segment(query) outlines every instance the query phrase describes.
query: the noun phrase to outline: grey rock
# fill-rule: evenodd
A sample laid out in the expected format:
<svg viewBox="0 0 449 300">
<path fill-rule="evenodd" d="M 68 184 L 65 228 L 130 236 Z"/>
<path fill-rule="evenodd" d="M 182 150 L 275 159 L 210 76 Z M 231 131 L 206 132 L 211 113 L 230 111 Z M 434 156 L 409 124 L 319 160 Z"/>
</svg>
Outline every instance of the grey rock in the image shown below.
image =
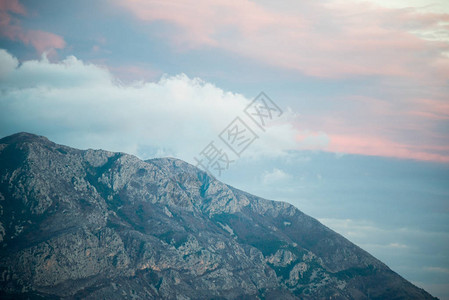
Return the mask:
<svg viewBox="0 0 449 300">
<path fill-rule="evenodd" d="M 377 259 L 290 204 L 262 199 L 226 185 L 191 165 L 177 159 L 165 158 L 142 161 L 131 155 L 100 150 L 79 150 L 56 144 L 43 137 L 25 133 L 19 133 L 0 140 L 0 297 L 26 299 L 54 298 L 71 299 L 338 299 L 434 299 L 431 295 L 402 278 Z"/>
</svg>

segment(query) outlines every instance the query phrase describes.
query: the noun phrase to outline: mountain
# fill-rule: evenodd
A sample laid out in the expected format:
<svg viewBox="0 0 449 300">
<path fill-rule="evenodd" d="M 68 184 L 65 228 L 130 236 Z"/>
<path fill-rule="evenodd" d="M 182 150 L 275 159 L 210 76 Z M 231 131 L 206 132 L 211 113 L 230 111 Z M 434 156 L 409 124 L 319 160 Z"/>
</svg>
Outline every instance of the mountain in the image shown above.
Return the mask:
<svg viewBox="0 0 449 300">
<path fill-rule="evenodd" d="M 402 278 L 377 259 L 290 204 L 262 199 L 226 185 L 193 166 L 178 159 L 165 158 L 143 161 L 131 155 L 100 150 L 80 150 L 56 144 L 43 137 L 24 132 L 0 139 L 0 298 L 9 299 L 153 299 L 157 298 L 170 299 L 436 299 Z"/>
</svg>

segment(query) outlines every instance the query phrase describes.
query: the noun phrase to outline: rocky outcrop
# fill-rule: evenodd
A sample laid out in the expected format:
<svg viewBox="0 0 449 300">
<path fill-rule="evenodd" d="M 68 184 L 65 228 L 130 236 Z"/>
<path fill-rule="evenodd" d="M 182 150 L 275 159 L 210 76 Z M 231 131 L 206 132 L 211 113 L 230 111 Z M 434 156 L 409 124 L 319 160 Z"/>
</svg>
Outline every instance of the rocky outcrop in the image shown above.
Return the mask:
<svg viewBox="0 0 449 300">
<path fill-rule="evenodd" d="M 55 144 L 45 138 L 25 133 L 20 133 L 0 140 L 0 294 L 1 298 L 142 299 L 162 298 L 169 299 L 414 299 L 433 299 L 429 294 L 411 284 L 366 252 L 289 204 L 262 199 L 226 185 L 191 165 L 177 159 L 165 158 L 142 161 L 130 155 L 99 150 L 79 150 Z"/>
</svg>

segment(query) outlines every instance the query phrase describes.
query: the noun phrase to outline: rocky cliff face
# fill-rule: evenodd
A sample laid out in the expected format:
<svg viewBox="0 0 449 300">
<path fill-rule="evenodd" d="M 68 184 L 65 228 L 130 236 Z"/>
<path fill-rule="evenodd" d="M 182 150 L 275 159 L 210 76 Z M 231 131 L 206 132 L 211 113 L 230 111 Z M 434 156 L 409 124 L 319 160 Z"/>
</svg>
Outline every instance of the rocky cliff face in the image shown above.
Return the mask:
<svg viewBox="0 0 449 300">
<path fill-rule="evenodd" d="M 158 298 L 175 299 L 421 299 L 433 299 L 427 292 L 412 285 L 369 254 L 289 204 L 262 199 L 226 185 L 191 165 L 179 160 L 167 158 L 142 161 L 130 155 L 99 150 L 83 151 L 52 143 L 46 138 L 25 133 L 20 133 L 0 140 L 0 292 L 1 298 L 146 299 Z"/>
</svg>

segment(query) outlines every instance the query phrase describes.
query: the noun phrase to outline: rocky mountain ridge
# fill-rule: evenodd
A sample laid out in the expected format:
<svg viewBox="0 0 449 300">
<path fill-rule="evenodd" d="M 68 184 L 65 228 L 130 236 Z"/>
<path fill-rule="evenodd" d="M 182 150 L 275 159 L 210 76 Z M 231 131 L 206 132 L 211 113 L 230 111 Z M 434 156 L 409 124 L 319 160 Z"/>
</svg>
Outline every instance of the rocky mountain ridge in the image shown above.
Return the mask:
<svg viewBox="0 0 449 300">
<path fill-rule="evenodd" d="M 1 298 L 132 299 L 418 299 L 434 299 L 431 295 L 413 285 L 392 271 L 384 264 L 349 241 L 287 203 L 266 200 L 249 194 L 222 183 L 204 172 L 180 160 L 165 158 L 143 161 L 131 155 L 100 150 L 80 150 L 56 144 L 43 137 L 24 132 L 0 139 L 0 294 Z"/>
</svg>

